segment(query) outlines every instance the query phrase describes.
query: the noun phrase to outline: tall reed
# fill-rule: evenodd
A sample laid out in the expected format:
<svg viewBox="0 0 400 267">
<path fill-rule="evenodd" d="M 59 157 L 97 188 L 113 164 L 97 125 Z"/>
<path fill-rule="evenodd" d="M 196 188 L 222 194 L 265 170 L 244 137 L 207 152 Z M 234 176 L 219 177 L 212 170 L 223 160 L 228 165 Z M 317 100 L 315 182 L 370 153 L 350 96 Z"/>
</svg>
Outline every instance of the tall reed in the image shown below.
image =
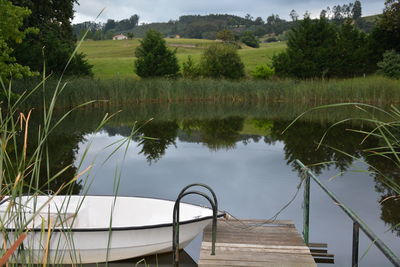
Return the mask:
<svg viewBox="0 0 400 267">
<path fill-rule="evenodd" d="M 75 217 L 67 218 L 64 209 L 70 205 L 71 196 L 83 188 L 82 197 L 75 207 L 78 213 L 89 187 L 84 188 L 77 182 L 80 177 L 90 175 L 90 165 L 78 173 L 74 171 L 72 164 L 55 169 L 51 168 L 52 157 L 49 153 L 48 145 L 51 136 L 70 115 L 75 110 L 88 105 L 93 105 L 96 101 L 79 101 L 78 105 L 72 104 L 70 108 L 55 116 L 56 109 L 67 85 L 63 80 L 63 75 L 57 80 L 49 80 L 44 67 L 42 78 L 28 90 L 23 90 L 16 94 L 11 81 L 7 83 L 0 78 L 0 95 L 4 96 L 0 106 L 0 237 L 1 243 L 0 252 L 1 262 L 9 261 L 29 266 L 38 262 L 45 266 L 49 263 L 50 243 L 52 243 L 53 257 L 57 263 L 61 263 L 65 257 L 72 258 L 75 264 L 79 264 L 79 254 L 74 250 L 73 238 L 71 230 L 75 221 Z M 68 243 L 69 249 L 64 251 L 59 241 L 52 239 L 54 227 L 63 229 L 62 235 Z M 55 216 L 50 216 L 50 203 L 56 196 L 61 194 L 65 196 L 62 200 L 60 210 L 57 209 Z M 107 113 L 100 118 L 97 124 L 96 130 L 100 129 L 114 116 Z M 118 141 L 118 149 L 128 145 L 135 132 L 133 128 L 131 135 Z M 84 152 L 80 162 L 76 162 L 77 170 L 81 168 L 90 147 L 90 144 Z M 38 195 L 49 195 L 44 204 L 37 201 Z M 31 248 L 32 244 L 40 246 L 40 255 L 34 253 Z M 31 231 L 32 227 L 41 229 L 40 233 L 34 235 Z M 80 45 L 78 45 L 65 68 L 66 70 Z M 38 123 L 32 124 L 33 116 Z M 32 103 L 38 108 L 33 108 Z"/>
<path fill-rule="evenodd" d="M 400 81 L 378 76 L 372 76 L 364 78 L 357 78 L 342 80 L 310 80 L 306 81 L 286 80 L 245 80 L 239 81 L 200 79 L 196 80 L 178 79 L 145 79 L 141 80 L 131 79 L 117 79 L 99 80 L 78 78 L 69 80 L 59 98 L 59 107 L 65 107 L 70 108 L 78 104 L 95 99 L 104 100 L 92 104 L 96 106 L 109 106 L 120 107 L 126 105 L 141 103 L 194 102 L 214 102 L 218 103 L 229 102 L 276 102 L 305 103 L 317 105 L 341 102 L 351 102 L 374 103 L 380 105 L 384 103 L 400 103 Z M 15 85 L 20 93 L 28 91 L 36 81 L 20 81 Z M 35 94 L 26 104 L 30 106 L 40 106 L 41 95 Z M 52 94 L 52 90 L 46 90 L 47 96 Z M 53 80 L 48 80 L 49 84 L 57 82 Z"/>
</svg>

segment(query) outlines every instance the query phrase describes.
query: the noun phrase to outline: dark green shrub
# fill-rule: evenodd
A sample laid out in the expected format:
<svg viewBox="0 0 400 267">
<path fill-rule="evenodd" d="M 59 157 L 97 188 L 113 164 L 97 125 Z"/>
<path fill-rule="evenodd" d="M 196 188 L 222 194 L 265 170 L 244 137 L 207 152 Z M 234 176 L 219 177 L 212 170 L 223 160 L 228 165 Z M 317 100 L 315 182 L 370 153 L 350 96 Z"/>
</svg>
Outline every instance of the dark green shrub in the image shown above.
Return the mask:
<svg viewBox="0 0 400 267">
<path fill-rule="evenodd" d="M 248 46 L 255 48 L 259 48 L 259 43 L 258 39 L 254 36 L 252 32 L 245 32 L 241 37 L 241 42 L 242 42 Z"/>
<path fill-rule="evenodd" d="M 337 33 L 335 42 L 330 49 L 332 58 L 330 62 L 328 76 L 339 77 L 349 77 L 358 76 L 375 71 L 376 65 L 371 60 L 371 51 L 368 44 L 369 40 L 367 35 L 349 23 L 345 23 L 336 29 Z"/>
<path fill-rule="evenodd" d="M 269 66 L 264 64 L 262 65 L 257 65 L 255 69 L 251 74 L 254 78 L 259 79 L 268 79 L 272 77 L 275 73 L 275 70 Z"/>
<path fill-rule="evenodd" d="M 317 20 L 312 20 L 309 18 L 305 18 L 292 31 L 288 33 L 288 48 L 283 52 L 273 57 L 273 66 L 277 74 L 281 76 L 285 76 L 301 78 L 322 77 L 324 72 L 328 72 L 330 68 L 329 65 L 332 58 L 331 53 L 332 44 L 335 43 L 336 33 L 334 26 L 325 19 Z"/>
<path fill-rule="evenodd" d="M 241 60 L 240 56 L 238 54 L 236 49 L 231 45 L 218 44 L 214 44 L 205 50 L 202 56 L 201 61 L 201 72 L 204 77 L 219 78 L 238 79 L 245 76 L 244 65 Z"/>
<path fill-rule="evenodd" d="M 196 78 L 200 76 L 200 68 L 193 60 L 191 56 L 188 56 L 187 61 L 183 62 L 182 69 L 182 76 L 185 78 L 190 78 L 188 79 Z"/>
<path fill-rule="evenodd" d="M 394 50 L 388 50 L 390 51 L 386 51 L 383 55 L 383 60 L 379 62 L 378 61 L 379 72 L 386 76 L 393 78 L 400 79 L 400 54 L 395 52 Z"/>
<path fill-rule="evenodd" d="M 137 59 L 135 62 L 135 67 L 137 75 L 144 78 L 147 77 L 172 76 L 176 76 L 179 71 L 179 67 L 178 62 L 176 56 L 176 50 L 174 51 L 169 50 L 166 46 L 166 43 L 162 35 L 158 32 L 153 30 L 149 30 L 141 41 L 135 52 Z"/>
<path fill-rule="evenodd" d="M 288 35 L 288 48 L 283 52 L 273 57 L 273 66 L 278 75 L 300 78 L 349 77 L 365 74 L 373 71 L 370 49 L 368 45 L 368 39 L 367 35 L 363 33 L 352 25 L 346 24 L 339 27 L 324 18 L 313 20 L 309 18 L 304 18 Z"/>
<path fill-rule="evenodd" d="M 270 37 L 265 40 L 266 43 L 276 42 L 279 40 L 275 37 Z"/>
</svg>

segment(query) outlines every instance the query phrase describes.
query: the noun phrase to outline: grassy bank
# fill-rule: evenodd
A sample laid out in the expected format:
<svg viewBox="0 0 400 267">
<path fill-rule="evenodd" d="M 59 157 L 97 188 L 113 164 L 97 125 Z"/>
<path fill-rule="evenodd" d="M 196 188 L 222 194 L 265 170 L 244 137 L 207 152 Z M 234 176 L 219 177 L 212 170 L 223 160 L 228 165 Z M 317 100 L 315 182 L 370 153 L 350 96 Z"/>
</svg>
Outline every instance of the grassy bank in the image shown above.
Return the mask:
<svg viewBox="0 0 400 267">
<path fill-rule="evenodd" d="M 94 65 L 93 70 L 96 78 L 135 77 L 134 68 L 134 52 L 139 44 L 139 39 L 132 40 L 112 41 L 113 40 L 99 41 L 84 41 L 80 48 L 80 52 L 86 53 L 89 62 Z M 242 44 L 242 49 L 237 50 L 245 65 L 247 73 L 251 71 L 259 64 L 265 64 L 271 62 L 272 56 L 286 48 L 286 43 L 282 42 L 263 44 L 258 49 L 252 48 Z M 186 60 L 189 55 L 193 57 L 194 61 L 198 62 L 204 49 L 217 41 L 197 39 L 165 39 L 169 48 L 177 50 L 177 55 L 180 65 Z"/>
<path fill-rule="evenodd" d="M 93 100 L 105 100 L 94 105 L 120 107 L 126 105 L 138 103 L 205 102 L 281 102 L 317 104 L 344 102 L 359 102 L 379 104 L 400 103 L 400 81 L 377 76 L 372 76 L 364 78 L 357 78 L 342 80 L 312 80 L 306 81 L 284 80 L 273 80 L 269 81 L 255 80 L 232 81 L 224 80 L 212 80 L 208 79 L 192 80 L 179 79 L 175 80 L 161 79 L 148 79 L 144 80 L 128 79 L 73 79 L 67 83 L 58 100 L 57 106 L 69 108 L 81 103 Z M 28 90 L 36 85 L 38 81 L 20 81 L 14 85 L 20 93 L 24 90 Z M 30 99 L 26 105 L 40 107 L 42 102 L 42 96 L 38 93 Z M 50 88 L 54 88 L 55 81 L 47 81 L 46 94 L 50 97 L 53 92 Z"/>
</svg>

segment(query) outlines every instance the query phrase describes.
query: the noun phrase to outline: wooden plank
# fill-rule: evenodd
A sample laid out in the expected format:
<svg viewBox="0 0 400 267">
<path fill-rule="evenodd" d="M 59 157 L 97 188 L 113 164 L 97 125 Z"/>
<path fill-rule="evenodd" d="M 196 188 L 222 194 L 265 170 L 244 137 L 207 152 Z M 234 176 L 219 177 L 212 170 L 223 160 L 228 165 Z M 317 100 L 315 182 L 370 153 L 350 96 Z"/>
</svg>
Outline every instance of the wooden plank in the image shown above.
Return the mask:
<svg viewBox="0 0 400 267">
<path fill-rule="evenodd" d="M 320 248 L 326 248 L 329 246 L 325 243 L 309 243 L 309 247 Z"/>
<path fill-rule="evenodd" d="M 326 249 L 318 249 L 310 248 L 310 252 L 312 253 L 316 252 L 314 253 L 328 253 L 328 250 Z"/>
<path fill-rule="evenodd" d="M 314 258 L 315 262 L 318 263 L 334 264 L 335 263 L 334 258 Z"/>
<path fill-rule="evenodd" d="M 211 249 L 211 225 L 205 229 L 200 254 L 199 267 L 207 267 L 216 266 L 227 267 L 246 266 L 255 267 L 262 266 L 267 267 L 271 266 L 286 267 L 290 266 L 307 267 L 317 267 L 311 255 L 309 248 L 305 245 L 300 235 L 291 221 L 276 221 L 266 224 L 261 220 L 240 220 L 233 219 L 229 220 L 218 220 L 218 227 L 216 249 L 216 255 L 210 255 Z"/>
</svg>

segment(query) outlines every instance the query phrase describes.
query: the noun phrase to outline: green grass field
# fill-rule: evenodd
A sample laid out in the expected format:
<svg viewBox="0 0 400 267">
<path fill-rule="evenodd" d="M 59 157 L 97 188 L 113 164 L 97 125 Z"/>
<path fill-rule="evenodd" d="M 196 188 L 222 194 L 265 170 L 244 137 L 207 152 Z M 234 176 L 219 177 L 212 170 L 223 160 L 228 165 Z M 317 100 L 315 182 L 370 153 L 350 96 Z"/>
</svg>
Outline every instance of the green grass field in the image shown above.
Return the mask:
<svg viewBox="0 0 400 267">
<path fill-rule="evenodd" d="M 110 40 L 102 41 L 84 41 L 78 51 L 85 53 L 90 63 L 94 65 L 93 70 L 96 78 L 131 77 L 135 77 L 134 68 L 134 52 L 139 43 L 139 39 L 115 41 Z M 237 51 L 245 64 L 247 74 L 252 71 L 256 65 L 270 63 L 273 55 L 281 51 L 286 48 L 286 43 L 282 42 L 263 44 L 257 49 L 246 46 L 242 44 L 242 48 Z M 180 63 L 184 62 L 190 54 L 195 61 L 199 61 L 203 50 L 216 41 L 197 39 L 166 39 L 168 46 L 172 49 L 177 49 L 177 56 Z"/>
</svg>

